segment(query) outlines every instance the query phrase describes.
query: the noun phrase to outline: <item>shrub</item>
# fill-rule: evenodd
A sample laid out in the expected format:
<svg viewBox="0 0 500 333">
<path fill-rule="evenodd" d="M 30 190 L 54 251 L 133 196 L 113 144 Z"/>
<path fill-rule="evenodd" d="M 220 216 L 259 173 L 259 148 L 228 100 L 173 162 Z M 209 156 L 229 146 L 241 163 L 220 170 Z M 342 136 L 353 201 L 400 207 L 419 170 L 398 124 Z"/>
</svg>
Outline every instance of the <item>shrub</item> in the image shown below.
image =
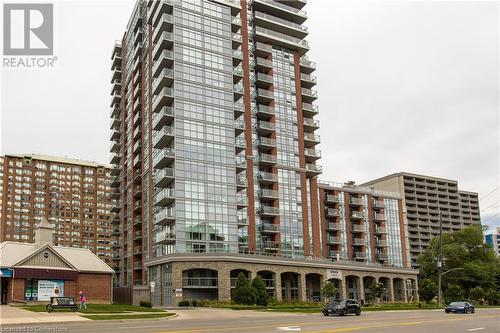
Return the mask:
<svg viewBox="0 0 500 333">
<path fill-rule="evenodd" d="M 265 284 L 261 277 L 257 275 L 253 280 L 251 284 L 251 287 L 254 297 L 255 304 L 262 306 L 267 306 L 270 298 Z"/>
<path fill-rule="evenodd" d="M 493 289 L 487 289 L 485 293 L 484 298 L 488 303 L 490 305 L 500 305 L 500 291 L 497 291 Z"/>
<path fill-rule="evenodd" d="M 254 304 L 254 297 L 255 299 L 253 288 L 252 289 L 248 280 L 244 274 L 241 271 L 237 279 L 233 295 L 233 299 L 236 304 L 250 305 Z"/>
<path fill-rule="evenodd" d="M 324 281 L 323 286 L 321 289 L 321 296 L 329 300 L 336 295 L 337 291 L 337 289 L 334 284 L 330 281 Z"/>
<path fill-rule="evenodd" d="M 428 279 L 424 279 L 420 281 L 418 292 L 420 296 L 421 299 L 428 303 L 437 296 L 438 290 L 438 289 L 436 285 L 432 280 Z"/>
<path fill-rule="evenodd" d="M 469 296 L 470 300 L 477 302 L 481 304 L 482 304 L 483 301 L 485 296 L 485 292 L 484 291 L 481 287 L 478 286 L 473 288 L 469 290 Z"/>
<path fill-rule="evenodd" d="M 194 307 L 198 306 L 198 301 L 196 300 L 192 300 L 191 303 L 192 306 Z"/>
<path fill-rule="evenodd" d="M 180 307 L 188 307 L 190 304 L 188 300 L 183 300 L 179 302 L 178 305 Z"/>
<path fill-rule="evenodd" d="M 151 302 L 147 301 L 140 301 L 140 303 L 139 303 L 141 307 L 144 307 L 151 308 L 152 306 Z"/>
<path fill-rule="evenodd" d="M 465 300 L 464 299 L 464 295 L 462 287 L 458 285 L 454 284 L 449 284 L 444 294 L 444 299 L 447 304 L 452 302 Z"/>
</svg>

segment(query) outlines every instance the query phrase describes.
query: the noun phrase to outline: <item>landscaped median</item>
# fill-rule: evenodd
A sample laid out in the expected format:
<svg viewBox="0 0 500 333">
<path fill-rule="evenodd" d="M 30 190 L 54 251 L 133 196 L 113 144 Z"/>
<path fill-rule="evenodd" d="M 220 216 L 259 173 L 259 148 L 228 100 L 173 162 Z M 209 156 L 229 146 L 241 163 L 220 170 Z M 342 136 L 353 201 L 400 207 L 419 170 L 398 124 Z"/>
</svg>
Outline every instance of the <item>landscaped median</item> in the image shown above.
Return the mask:
<svg viewBox="0 0 500 333">
<path fill-rule="evenodd" d="M 176 314 L 162 309 L 122 304 L 87 304 L 87 309 L 80 310 L 79 312 L 82 317 L 94 320 L 115 320 L 138 319 L 147 319 L 164 318 L 173 316 Z M 45 304 L 40 304 L 38 305 L 28 305 L 21 307 L 24 309 L 35 312 L 47 312 Z M 72 309 L 58 309 L 53 313 L 62 312 L 72 312 Z"/>
</svg>

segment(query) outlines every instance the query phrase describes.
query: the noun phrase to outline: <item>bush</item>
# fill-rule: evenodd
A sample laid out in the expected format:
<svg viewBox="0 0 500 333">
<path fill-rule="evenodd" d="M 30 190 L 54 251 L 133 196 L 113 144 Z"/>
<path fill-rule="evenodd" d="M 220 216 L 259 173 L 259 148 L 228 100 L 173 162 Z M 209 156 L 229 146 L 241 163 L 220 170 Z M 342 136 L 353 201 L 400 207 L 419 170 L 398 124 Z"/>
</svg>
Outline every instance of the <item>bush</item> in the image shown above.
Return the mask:
<svg viewBox="0 0 500 333">
<path fill-rule="evenodd" d="M 192 306 L 194 307 L 198 306 L 198 301 L 196 300 L 192 300 L 191 303 Z"/>
<path fill-rule="evenodd" d="M 438 290 L 438 289 L 436 285 L 432 280 L 428 279 L 424 279 L 420 281 L 418 292 L 420 296 L 421 299 L 428 303 L 437 296 Z"/>
<path fill-rule="evenodd" d="M 446 303 L 448 304 L 452 302 L 459 301 L 463 301 L 464 299 L 464 295 L 462 287 L 458 285 L 454 284 L 449 284 L 444 294 L 444 298 Z"/>
<path fill-rule="evenodd" d="M 497 291 L 493 289 L 489 289 L 485 291 L 484 298 L 488 303 L 490 305 L 500 305 L 500 291 Z"/>
<path fill-rule="evenodd" d="M 481 287 L 478 286 L 471 289 L 470 289 L 469 293 L 469 297 L 471 301 L 474 301 L 480 303 L 478 304 L 482 304 L 485 296 L 485 292 L 484 291 Z"/>
<path fill-rule="evenodd" d="M 251 287 L 249 282 L 245 275 L 241 271 L 238 276 L 233 294 L 233 299 L 236 304 L 250 305 L 254 304 L 255 297 L 253 288 Z"/>
<path fill-rule="evenodd" d="M 188 307 L 190 304 L 188 300 L 183 300 L 179 302 L 178 305 L 180 307 Z"/>
<path fill-rule="evenodd" d="M 269 298 L 270 298 L 265 284 L 261 277 L 257 275 L 253 280 L 251 284 L 252 294 L 253 292 L 255 304 L 259 305 L 260 306 L 267 306 L 268 304 Z"/>
<path fill-rule="evenodd" d="M 144 307 L 151 308 L 152 306 L 151 302 L 147 301 L 140 301 L 140 303 L 139 303 L 141 307 Z"/>
</svg>

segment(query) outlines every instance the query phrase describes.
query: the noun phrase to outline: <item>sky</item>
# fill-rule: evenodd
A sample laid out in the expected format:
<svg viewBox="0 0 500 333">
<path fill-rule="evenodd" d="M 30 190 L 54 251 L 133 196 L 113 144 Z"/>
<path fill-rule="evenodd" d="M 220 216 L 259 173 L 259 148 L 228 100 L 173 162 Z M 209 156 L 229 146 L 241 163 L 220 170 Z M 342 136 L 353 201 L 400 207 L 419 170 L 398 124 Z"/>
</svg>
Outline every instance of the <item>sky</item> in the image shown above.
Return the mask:
<svg viewBox="0 0 500 333">
<path fill-rule="evenodd" d="M 310 50 L 308 57 L 317 63 L 318 97 L 322 158 L 319 163 L 324 167 L 321 179 L 341 182 L 351 180 L 360 183 L 392 173 L 404 171 L 458 180 L 460 189 L 479 192 L 482 221 L 489 226 L 500 226 L 499 60 L 499 6 L 497 1 L 418 1 L 308 0 L 307 6 Z M 110 57 L 114 41 L 121 38 L 133 7 L 133 1 L 55 1 L 54 6 L 56 68 L 47 70 L 23 70 L 1 69 L 1 153 L 38 153 L 92 160 L 104 163 L 109 161 Z"/>
</svg>

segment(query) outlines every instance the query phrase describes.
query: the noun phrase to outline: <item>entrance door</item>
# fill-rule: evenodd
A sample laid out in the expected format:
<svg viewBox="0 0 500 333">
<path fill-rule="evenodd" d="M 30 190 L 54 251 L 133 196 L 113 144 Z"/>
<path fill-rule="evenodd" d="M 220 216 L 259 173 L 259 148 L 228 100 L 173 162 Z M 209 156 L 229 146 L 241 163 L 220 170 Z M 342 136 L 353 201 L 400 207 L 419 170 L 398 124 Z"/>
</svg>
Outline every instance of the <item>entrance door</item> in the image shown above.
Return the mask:
<svg viewBox="0 0 500 333">
<path fill-rule="evenodd" d="M 1 278 L 1 291 L 0 300 L 1 300 L 0 304 L 7 304 L 7 296 L 9 281 L 9 279 L 3 278 Z"/>
</svg>

